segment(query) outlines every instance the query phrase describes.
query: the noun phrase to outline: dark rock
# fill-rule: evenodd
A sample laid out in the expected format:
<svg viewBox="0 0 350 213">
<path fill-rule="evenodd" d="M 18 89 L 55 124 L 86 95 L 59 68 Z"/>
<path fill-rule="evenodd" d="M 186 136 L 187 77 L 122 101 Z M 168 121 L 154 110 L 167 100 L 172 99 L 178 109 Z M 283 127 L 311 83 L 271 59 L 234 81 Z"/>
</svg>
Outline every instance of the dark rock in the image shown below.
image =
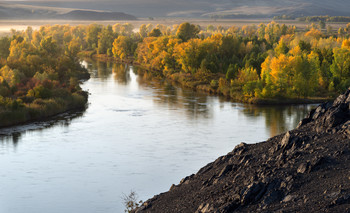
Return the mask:
<svg viewBox="0 0 350 213">
<path fill-rule="evenodd" d="M 225 207 L 221 208 L 221 211 L 219 212 L 231 212 L 238 208 L 240 205 L 240 196 L 237 194 L 236 193 L 233 197 L 233 201 L 232 201 L 224 206 Z"/>
<path fill-rule="evenodd" d="M 195 176 L 196 175 L 192 174 L 191 176 L 188 176 L 184 178 L 180 181 L 180 184 L 187 184 L 191 181 L 189 180 Z"/>
<path fill-rule="evenodd" d="M 274 190 L 267 192 L 263 199 L 262 204 L 265 206 L 272 204 L 272 203 L 281 201 L 283 197 L 284 196 L 282 191 L 278 190 Z"/>
<path fill-rule="evenodd" d="M 208 165 L 202 168 L 198 171 L 198 174 L 203 174 L 207 172 L 207 171 L 211 171 L 209 170 L 213 168 L 213 163 L 209 163 Z"/>
<path fill-rule="evenodd" d="M 176 188 L 176 185 L 174 184 L 172 184 L 169 190 L 170 191 Z"/>
<path fill-rule="evenodd" d="M 300 165 L 297 170 L 297 173 L 299 173 L 303 174 L 310 171 L 310 164 L 311 163 L 308 162 L 304 163 L 300 164 Z"/>
<path fill-rule="evenodd" d="M 318 156 L 314 157 L 311 161 L 311 171 L 315 171 L 321 168 L 325 165 L 332 162 L 332 160 L 330 158 L 326 157 L 319 157 Z"/>
<path fill-rule="evenodd" d="M 296 128 L 301 128 L 299 127 L 303 126 L 308 123 L 312 121 L 312 119 L 310 118 L 305 118 L 301 120 L 298 124 Z"/>
<path fill-rule="evenodd" d="M 349 204 L 350 202 L 350 194 L 346 194 L 346 195 L 340 197 L 335 200 L 331 203 L 331 206 L 345 204 L 345 203 Z"/>
<path fill-rule="evenodd" d="M 233 151 L 228 154 L 236 155 L 240 156 L 241 155 L 248 150 L 248 145 L 246 143 L 242 142 L 236 146 Z"/>
<path fill-rule="evenodd" d="M 293 136 L 289 130 L 284 136 L 280 143 L 283 150 L 287 150 L 292 148 L 293 146 L 293 150 L 294 150 L 300 147 L 302 143 L 302 139 L 296 136 Z"/>
<path fill-rule="evenodd" d="M 265 185 L 262 183 L 254 183 L 250 185 L 249 185 L 243 193 L 242 196 L 241 203 L 244 205 L 249 204 L 247 203 L 255 201 L 259 200 L 265 191 L 266 189 Z"/>
<path fill-rule="evenodd" d="M 226 165 L 220 172 L 218 176 L 220 178 L 224 176 L 229 172 L 232 171 L 233 166 L 231 165 Z"/>
<path fill-rule="evenodd" d="M 209 203 L 205 204 L 204 203 L 200 205 L 197 210 L 196 213 L 208 213 L 213 211 L 213 207 L 211 207 L 211 205 Z"/>
</svg>

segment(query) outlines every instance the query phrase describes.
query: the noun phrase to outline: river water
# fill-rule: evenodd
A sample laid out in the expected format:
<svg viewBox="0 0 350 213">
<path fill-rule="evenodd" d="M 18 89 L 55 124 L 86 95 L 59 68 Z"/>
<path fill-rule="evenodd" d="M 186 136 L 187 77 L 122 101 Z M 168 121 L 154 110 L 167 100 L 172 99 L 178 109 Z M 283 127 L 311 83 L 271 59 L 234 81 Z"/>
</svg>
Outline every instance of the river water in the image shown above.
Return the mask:
<svg viewBox="0 0 350 213">
<path fill-rule="evenodd" d="M 196 172 L 206 164 L 229 152 L 240 142 L 252 143 L 266 140 L 270 137 L 294 128 L 313 106 L 309 105 L 285 106 L 269 106 L 259 107 L 226 101 L 221 98 L 177 87 L 165 82 L 153 79 L 134 67 L 122 64 L 91 61 L 85 63 L 92 77 L 81 86 L 90 92 L 89 105 L 86 111 L 61 115 L 54 120 L 0 130 L 0 204 L 0 213 L 60 213 L 64 212 L 85 213 L 112 213 L 124 212 L 123 195 L 135 190 L 139 199 L 144 200 L 169 189 L 173 183 L 178 184 L 182 178 Z"/>
</svg>

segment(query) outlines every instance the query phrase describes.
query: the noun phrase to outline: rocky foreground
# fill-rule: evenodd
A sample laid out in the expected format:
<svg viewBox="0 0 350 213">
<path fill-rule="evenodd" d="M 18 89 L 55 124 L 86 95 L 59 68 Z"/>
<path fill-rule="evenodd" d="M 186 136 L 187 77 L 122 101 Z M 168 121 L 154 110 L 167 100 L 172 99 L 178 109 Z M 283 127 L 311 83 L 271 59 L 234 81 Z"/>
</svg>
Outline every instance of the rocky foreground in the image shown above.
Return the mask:
<svg viewBox="0 0 350 213">
<path fill-rule="evenodd" d="M 333 102 L 322 104 L 310 113 L 308 117 L 302 120 L 297 128 L 284 134 L 271 138 L 267 141 L 255 144 L 240 144 L 231 152 L 200 169 L 197 174 L 186 177 L 177 185 L 173 185 L 169 191 L 153 197 L 144 203 L 136 212 L 159 212 L 163 213 L 172 212 L 195 212 L 199 213 L 210 212 L 350 212 L 350 89 L 345 94 L 341 95 Z"/>
</svg>

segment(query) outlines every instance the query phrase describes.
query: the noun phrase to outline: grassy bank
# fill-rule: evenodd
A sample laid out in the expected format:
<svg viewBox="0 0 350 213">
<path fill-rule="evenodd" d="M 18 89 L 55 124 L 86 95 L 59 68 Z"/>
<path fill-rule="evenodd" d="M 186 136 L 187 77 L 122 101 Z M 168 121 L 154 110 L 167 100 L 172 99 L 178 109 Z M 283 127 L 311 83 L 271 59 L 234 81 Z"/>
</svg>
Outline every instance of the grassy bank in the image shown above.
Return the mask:
<svg viewBox="0 0 350 213">
<path fill-rule="evenodd" d="M 20 104 L 15 107 L 11 108 L 2 108 L 0 112 L 0 121 L 1 119 L 0 127 L 6 127 L 25 123 L 35 121 L 46 119 L 50 117 L 54 116 L 58 114 L 73 110 L 81 110 L 85 109 L 88 99 L 88 93 L 83 91 L 71 94 L 68 94 L 64 97 L 59 97 L 48 99 L 37 99 L 29 104 Z"/>
</svg>

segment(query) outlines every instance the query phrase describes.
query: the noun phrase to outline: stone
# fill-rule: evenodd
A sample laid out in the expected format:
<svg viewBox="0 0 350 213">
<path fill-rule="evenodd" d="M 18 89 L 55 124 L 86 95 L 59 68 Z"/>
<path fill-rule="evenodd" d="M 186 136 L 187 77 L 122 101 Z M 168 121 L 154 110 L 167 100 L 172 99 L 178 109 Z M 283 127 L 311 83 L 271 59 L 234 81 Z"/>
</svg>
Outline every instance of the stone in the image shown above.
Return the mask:
<svg viewBox="0 0 350 213">
<path fill-rule="evenodd" d="M 170 191 L 171 191 L 176 188 L 176 185 L 174 184 L 172 184 L 169 190 Z"/>
<path fill-rule="evenodd" d="M 280 143 L 282 149 L 285 150 L 292 149 L 290 148 L 294 147 L 294 150 L 302 144 L 302 140 L 297 136 L 293 136 L 291 132 L 289 130 L 284 136 Z"/>
<path fill-rule="evenodd" d="M 245 205 L 253 201 L 259 200 L 264 192 L 265 192 L 266 188 L 264 184 L 262 183 L 252 183 L 247 187 L 242 196 L 241 202 L 244 206 Z"/>
<path fill-rule="evenodd" d="M 345 194 L 347 195 L 344 195 L 334 200 L 331 204 L 332 205 L 339 205 L 347 203 L 350 203 L 350 194 Z"/>
<path fill-rule="evenodd" d="M 197 210 L 196 213 L 208 213 L 213 211 L 213 209 L 208 202 L 207 204 L 204 203 L 200 205 Z"/>
<path fill-rule="evenodd" d="M 220 178 L 224 176 L 231 171 L 232 171 L 233 166 L 231 165 L 226 165 L 220 172 L 218 176 Z"/>
<path fill-rule="evenodd" d="M 277 190 L 272 190 L 274 191 L 267 192 L 263 199 L 262 204 L 266 206 L 267 205 L 269 205 L 275 202 L 279 202 L 283 197 L 283 193 L 281 191 Z"/>
<path fill-rule="evenodd" d="M 282 202 L 286 202 L 284 203 L 289 202 L 294 200 L 296 196 L 294 195 L 287 195 L 287 197 L 286 195 L 282 201 Z"/>
<path fill-rule="evenodd" d="M 305 174 L 303 173 L 307 172 L 308 168 L 308 163 L 304 163 L 300 164 L 300 165 L 297 170 L 297 173 Z"/>
</svg>

